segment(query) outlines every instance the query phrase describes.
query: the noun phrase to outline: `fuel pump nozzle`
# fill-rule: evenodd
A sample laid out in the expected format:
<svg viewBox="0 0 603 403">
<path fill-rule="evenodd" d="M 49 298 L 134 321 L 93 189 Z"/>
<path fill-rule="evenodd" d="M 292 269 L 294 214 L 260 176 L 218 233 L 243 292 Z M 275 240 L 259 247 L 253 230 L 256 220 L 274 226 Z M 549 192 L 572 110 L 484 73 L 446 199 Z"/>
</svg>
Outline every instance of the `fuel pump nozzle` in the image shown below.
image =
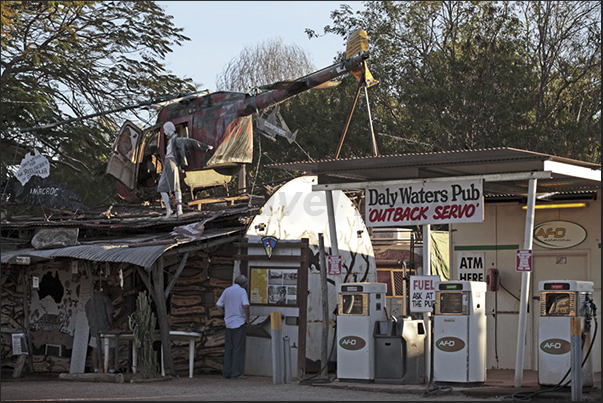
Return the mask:
<svg viewBox="0 0 603 403">
<path fill-rule="evenodd" d="M 593 314 L 592 314 L 595 318 L 596 321 L 596 308 L 597 310 L 596 304 L 595 304 L 593 299 L 588 296 L 587 295 L 585 300 L 586 300 L 585 304 L 592 310 Z"/>
<path fill-rule="evenodd" d="M 585 318 L 585 331 L 586 331 L 590 332 L 591 324 L 591 320 L 594 316 L 595 323 L 597 321 L 596 310 L 597 309 L 596 304 L 595 304 L 593 299 L 588 296 L 586 296 L 585 300 L 585 304 L 588 309 L 586 309 Z"/>
<path fill-rule="evenodd" d="M 593 301 L 593 299 L 588 296 L 586 296 L 584 303 L 587 309 L 585 309 L 585 318 L 584 331 L 586 332 L 590 332 L 590 322 L 593 317 L 595 318 L 595 323 L 597 320 L 597 305 L 595 305 L 595 301 Z"/>
</svg>

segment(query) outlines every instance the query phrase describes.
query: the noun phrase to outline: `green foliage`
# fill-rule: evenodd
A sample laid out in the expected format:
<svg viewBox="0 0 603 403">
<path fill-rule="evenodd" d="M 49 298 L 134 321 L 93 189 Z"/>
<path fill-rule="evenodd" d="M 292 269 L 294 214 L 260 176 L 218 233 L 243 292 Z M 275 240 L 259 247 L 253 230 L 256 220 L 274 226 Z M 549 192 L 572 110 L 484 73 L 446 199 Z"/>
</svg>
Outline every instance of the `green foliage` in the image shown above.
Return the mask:
<svg viewBox="0 0 603 403">
<path fill-rule="evenodd" d="M 157 352 L 153 349 L 155 326 L 156 328 L 156 316 L 152 311 L 150 302 L 145 290 L 138 294 L 136 311 L 129 315 L 129 328 L 134 334 L 134 342 L 139 353 L 140 375 L 145 379 L 153 377 L 158 373 L 158 365 Z"/>
<path fill-rule="evenodd" d="M 147 123 L 153 118 L 154 112 L 131 111 L 30 132 L 23 132 L 22 129 L 138 104 L 153 97 L 188 92 L 196 89 L 189 79 L 180 79 L 169 73 L 162 61 L 172 48 L 190 39 L 180 33 L 183 29 L 175 27 L 159 6 L 152 1 L 61 1 L 35 2 L 3 1 L 2 5 L 2 67 L 0 84 L 2 113 L 0 121 L 2 169 L 1 176 L 4 181 L 11 177 L 26 153 L 36 148 L 51 161 L 50 177 L 58 182 L 65 182 L 68 188 L 82 196 L 84 204 L 91 206 L 111 200 L 115 194 L 115 181 L 103 175 L 116 132 L 126 118 Z"/>
<path fill-rule="evenodd" d="M 350 6 L 343 4 L 331 13 L 333 24 L 324 28 L 324 33 L 342 36 L 355 29 L 363 29 L 368 32 L 370 57 L 368 64 L 373 76 L 381 82 L 368 90 L 372 115 L 380 153 L 385 154 L 443 151 L 497 147 L 512 147 L 600 163 L 600 145 L 601 3 L 592 1 L 510 2 L 476 1 L 372 1 L 363 3 L 363 9 L 354 12 Z M 368 126 L 363 116 L 358 126 L 351 125 L 344 144 L 349 155 L 371 155 Z M 310 104 L 300 105 L 304 110 L 289 108 L 291 115 L 304 115 L 310 119 L 295 125 L 287 120 L 292 130 L 299 129 L 299 143 L 317 116 L 332 115 L 332 103 L 324 102 L 314 106 Z M 312 158 L 330 157 L 338 142 L 333 142 Z M 354 113 L 361 113 L 367 107 L 359 105 Z M 347 97 L 351 99 L 354 90 L 348 88 Z M 309 36 L 318 36 L 313 30 L 307 30 Z M 354 138 L 363 139 L 364 143 L 354 143 Z M 305 158 L 298 152 L 298 161 Z"/>
</svg>

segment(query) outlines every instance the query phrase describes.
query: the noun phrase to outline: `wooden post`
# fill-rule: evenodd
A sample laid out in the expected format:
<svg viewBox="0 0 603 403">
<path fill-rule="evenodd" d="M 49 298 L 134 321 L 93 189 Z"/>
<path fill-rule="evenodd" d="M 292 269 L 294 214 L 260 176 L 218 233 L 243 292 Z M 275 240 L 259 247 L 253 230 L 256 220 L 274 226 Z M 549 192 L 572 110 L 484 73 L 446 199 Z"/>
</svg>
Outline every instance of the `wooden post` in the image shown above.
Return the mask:
<svg viewBox="0 0 603 403">
<path fill-rule="evenodd" d="M 299 315 L 298 338 L 297 369 L 297 376 L 301 379 L 306 374 L 306 347 L 308 299 L 309 298 L 308 287 L 309 255 L 309 238 L 302 238 L 300 250 L 301 257 L 298 281 L 298 297 Z"/>
<path fill-rule="evenodd" d="M 24 367 L 26 363 L 28 356 L 32 355 L 28 353 L 29 354 L 23 354 L 18 357 L 17 361 L 13 370 L 12 377 L 15 378 L 20 378 Z"/>
<path fill-rule="evenodd" d="M 107 373 L 80 373 L 82 374 L 74 373 L 75 374 L 67 373 L 59 373 L 59 379 L 62 380 L 72 381 L 89 382 L 95 382 L 118 383 L 124 383 L 125 379 L 124 374 L 120 373 L 113 374 Z"/>
<path fill-rule="evenodd" d="M 171 349 L 171 342 L 169 332 L 169 325 L 167 319 L 167 314 L 166 299 L 164 289 L 163 262 L 163 257 L 160 257 L 156 263 L 152 267 L 153 287 L 153 291 L 157 312 L 157 319 L 160 329 L 162 350 L 164 359 L 164 363 L 165 375 L 171 375 L 173 365 L 173 361 Z"/>
<path fill-rule="evenodd" d="M 185 267 L 188 260 L 189 254 L 189 252 L 185 252 L 183 256 L 181 261 L 173 277 L 168 285 L 165 289 L 164 295 L 165 293 L 165 295 L 166 300 L 169 296 L 169 294 L 174 285 L 177 281 L 180 275 Z"/>
<path fill-rule="evenodd" d="M 26 360 L 30 373 L 33 373 L 33 345 L 32 341 L 30 325 L 29 320 L 29 305 L 31 300 L 29 290 L 28 272 L 26 267 L 22 273 L 22 277 L 24 297 L 23 305 L 24 311 L 24 328 L 26 339 L 27 339 L 28 353 Z"/>
<path fill-rule="evenodd" d="M 320 272 L 322 304 L 322 311 L 323 321 L 321 343 L 321 364 L 320 378 L 328 378 L 328 334 L 329 316 L 327 280 L 327 270 L 326 257 L 324 245 L 324 234 L 319 233 L 319 249 L 321 269 Z"/>
</svg>

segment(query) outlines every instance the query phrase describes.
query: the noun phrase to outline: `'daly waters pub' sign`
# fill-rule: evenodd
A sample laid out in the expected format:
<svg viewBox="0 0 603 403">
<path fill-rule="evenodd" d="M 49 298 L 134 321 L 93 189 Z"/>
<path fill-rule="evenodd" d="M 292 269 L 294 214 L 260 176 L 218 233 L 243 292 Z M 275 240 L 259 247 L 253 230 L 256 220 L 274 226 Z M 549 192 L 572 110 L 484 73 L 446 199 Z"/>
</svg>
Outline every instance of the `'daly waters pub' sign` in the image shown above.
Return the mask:
<svg viewBox="0 0 603 403">
<path fill-rule="evenodd" d="M 469 223 L 482 222 L 484 218 L 483 201 L 483 180 L 460 180 L 447 182 L 426 182 L 406 183 L 398 185 L 391 185 L 369 186 L 366 190 L 366 204 L 365 219 L 367 227 L 381 227 L 432 224 Z"/>
</svg>

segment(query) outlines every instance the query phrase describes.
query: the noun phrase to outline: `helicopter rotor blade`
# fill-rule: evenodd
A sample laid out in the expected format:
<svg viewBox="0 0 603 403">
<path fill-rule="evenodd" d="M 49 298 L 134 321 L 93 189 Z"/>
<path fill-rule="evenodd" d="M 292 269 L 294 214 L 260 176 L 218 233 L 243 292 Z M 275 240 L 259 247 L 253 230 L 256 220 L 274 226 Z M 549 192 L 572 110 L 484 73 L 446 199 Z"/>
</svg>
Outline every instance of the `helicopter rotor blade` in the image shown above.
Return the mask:
<svg viewBox="0 0 603 403">
<path fill-rule="evenodd" d="M 190 97 L 196 95 L 208 93 L 208 89 L 187 94 L 181 94 L 170 96 L 162 97 L 132 105 L 126 106 L 112 110 L 99 112 L 79 117 L 56 122 L 49 124 L 20 129 L 22 133 L 32 132 L 40 130 L 47 129 L 83 120 L 106 115 L 108 114 L 115 113 L 147 106 L 155 105 L 180 98 Z"/>
</svg>

